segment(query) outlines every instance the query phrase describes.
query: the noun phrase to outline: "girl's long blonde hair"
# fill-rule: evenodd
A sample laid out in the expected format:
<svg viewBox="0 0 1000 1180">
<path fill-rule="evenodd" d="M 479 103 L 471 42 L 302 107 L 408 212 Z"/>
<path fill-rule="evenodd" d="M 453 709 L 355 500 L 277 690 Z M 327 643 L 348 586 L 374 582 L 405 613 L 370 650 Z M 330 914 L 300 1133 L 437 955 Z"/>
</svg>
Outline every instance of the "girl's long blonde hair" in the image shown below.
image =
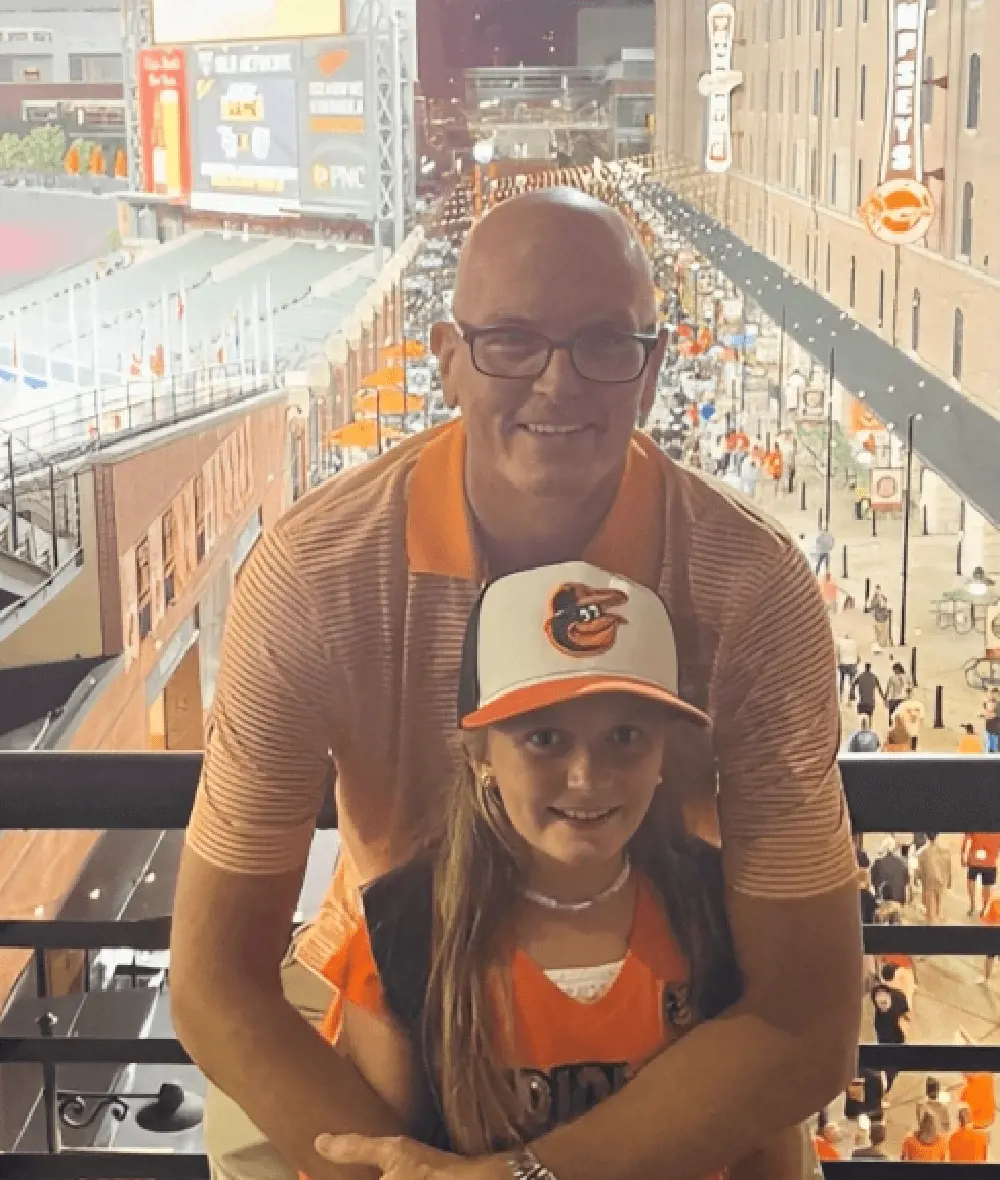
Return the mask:
<svg viewBox="0 0 1000 1180">
<path fill-rule="evenodd" d="M 470 1155 L 489 1153 L 528 1141 L 534 1134 L 530 1109 L 497 1055 L 497 1023 L 510 1017 L 504 968 L 512 950 L 510 918 L 523 888 L 526 851 L 507 817 L 498 790 L 484 784 L 475 769 L 485 761 L 486 734 L 467 735 L 451 795 L 446 799 L 445 831 L 435 849 L 433 946 L 422 1037 L 428 1072 L 453 1150 Z M 633 865 L 658 889 L 680 948 L 691 964 L 691 1000 L 696 1013 L 714 1005 L 709 993 L 733 961 L 728 929 L 717 907 L 709 906 L 699 871 L 682 852 L 683 822 L 678 811 L 671 811 L 669 794 L 660 786 L 642 825 L 628 846 Z"/>
</svg>

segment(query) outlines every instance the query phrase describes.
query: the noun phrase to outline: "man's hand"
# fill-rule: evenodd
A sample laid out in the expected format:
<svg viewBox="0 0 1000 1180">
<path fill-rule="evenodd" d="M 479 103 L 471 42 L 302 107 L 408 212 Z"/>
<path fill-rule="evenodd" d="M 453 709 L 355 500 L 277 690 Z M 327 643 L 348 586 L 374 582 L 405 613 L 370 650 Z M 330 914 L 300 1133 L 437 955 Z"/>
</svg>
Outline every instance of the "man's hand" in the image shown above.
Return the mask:
<svg viewBox="0 0 1000 1180">
<path fill-rule="evenodd" d="M 405 1137 L 372 1137 L 356 1134 L 322 1135 L 314 1142 L 317 1154 L 332 1163 L 343 1166 L 360 1165 L 378 1169 L 383 1180 L 509 1180 L 510 1170 L 503 1157 L 469 1159 L 437 1150 Z"/>
</svg>

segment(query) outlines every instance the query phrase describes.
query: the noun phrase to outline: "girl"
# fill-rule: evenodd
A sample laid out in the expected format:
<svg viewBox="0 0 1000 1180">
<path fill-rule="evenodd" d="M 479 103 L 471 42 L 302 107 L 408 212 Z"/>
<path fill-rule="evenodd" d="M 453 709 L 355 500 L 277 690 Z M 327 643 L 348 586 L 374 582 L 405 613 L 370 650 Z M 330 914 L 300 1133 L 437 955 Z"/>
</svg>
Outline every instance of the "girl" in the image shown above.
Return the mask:
<svg viewBox="0 0 1000 1180">
<path fill-rule="evenodd" d="M 550 1177 L 530 1153 L 529 1141 L 618 1091 L 643 1065 L 700 1021 L 717 1015 L 740 998 L 741 983 L 728 933 L 718 852 L 700 841 L 677 838 L 661 777 L 670 722 L 705 725 L 709 718 L 678 696 L 676 647 L 667 609 L 653 592 L 582 562 L 512 574 L 489 585 L 472 613 L 463 652 L 459 704 L 465 750 L 439 841 L 418 860 L 370 885 L 363 894 L 365 925 L 325 972 L 344 997 L 343 1011 L 330 1019 L 325 1032 L 406 1122 L 413 1136 L 468 1156 L 511 1150 L 512 1176 Z M 798 1128 L 729 1173 L 734 1176 L 799 1177 L 807 1167 Z"/>
</svg>

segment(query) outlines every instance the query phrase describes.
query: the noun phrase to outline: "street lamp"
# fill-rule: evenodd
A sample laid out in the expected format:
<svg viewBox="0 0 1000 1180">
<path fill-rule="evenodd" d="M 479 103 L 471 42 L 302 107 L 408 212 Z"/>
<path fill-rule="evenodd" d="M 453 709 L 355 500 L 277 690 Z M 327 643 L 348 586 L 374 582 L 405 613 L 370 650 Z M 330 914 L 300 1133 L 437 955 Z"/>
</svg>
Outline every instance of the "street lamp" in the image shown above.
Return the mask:
<svg viewBox="0 0 1000 1180">
<path fill-rule="evenodd" d="M 989 593 L 990 589 L 995 585 L 995 581 L 987 576 L 982 566 L 976 566 L 967 584 L 967 589 L 970 594 L 981 597 Z"/>
<path fill-rule="evenodd" d="M 914 423 L 922 419 L 922 413 L 912 413 L 907 416 L 907 456 L 903 511 L 903 541 L 901 587 L 901 600 L 899 641 L 901 647 L 906 645 L 906 632 L 908 589 L 910 520 L 912 479 Z"/>
</svg>

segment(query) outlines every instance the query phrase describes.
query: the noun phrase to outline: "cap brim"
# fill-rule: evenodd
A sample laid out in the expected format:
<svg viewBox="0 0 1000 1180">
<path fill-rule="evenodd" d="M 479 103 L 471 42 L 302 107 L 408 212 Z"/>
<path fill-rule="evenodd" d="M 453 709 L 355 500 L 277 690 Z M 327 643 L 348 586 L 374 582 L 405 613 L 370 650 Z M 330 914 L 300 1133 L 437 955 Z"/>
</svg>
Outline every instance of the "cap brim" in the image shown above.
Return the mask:
<svg viewBox="0 0 1000 1180">
<path fill-rule="evenodd" d="M 551 706 L 588 696 L 607 693 L 625 693 L 658 702 L 677 714 L 706 726 L 712 723 L 708 715 L 659 685 L 637 679 L 604 675 L 584 675 L 552 679 L 511 690 L 464 717 L 461 722 L 462 729 L 481 728 Z"/>
</svg>

